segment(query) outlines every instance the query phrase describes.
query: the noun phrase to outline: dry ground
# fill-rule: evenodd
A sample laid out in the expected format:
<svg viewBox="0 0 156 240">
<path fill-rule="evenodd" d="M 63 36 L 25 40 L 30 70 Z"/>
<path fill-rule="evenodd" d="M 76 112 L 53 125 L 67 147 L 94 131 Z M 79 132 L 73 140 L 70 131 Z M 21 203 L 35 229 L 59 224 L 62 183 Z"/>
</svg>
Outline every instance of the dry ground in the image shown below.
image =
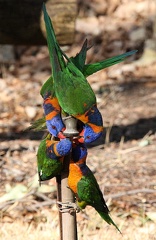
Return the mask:
<svg viewBox="0 0 156 240">
<path fill-rule="evenodd" d="M 94 45 L 88 53 L 87 61 L 92 62 L 113 56 L 132 49 L 138 49 L 139 53 L 129 58 L 125 63 L 109 68 L 91 76 L 89 80 L 97 96 L 98 105 L 103 117 L 105 130 L 101 139 L 88 148 L 88 165 L 94 173 L 99 183 L 111 212 L 111 216 L 122 231 L 122 237 L 112 226 L 108 226 L 91 207 L 87 207 L 85 211 L 77 214 L 79 240 L 108 240 L 112 239 L 135 240 L 156 240 L 156 149 L 156 62 L 136 64 L 136 60 L 142 55 L 145 41 L 152 36 L 152 22 L 154 11 L 153 5 L 154 1 L 131 1 L 131 5 L 127 8 L 128 1 L 106 1 L 106 6 L 100 1 L 87 1 L 80 3 L 79 17 L 76 26 L 77 31 L 74 45 L 66 51 L 69 56 L 76 54 L 85 37 Z M 59 239 L 58 210 L 56 206 L 56 188 L 55 179 L 45 182 L 40 188 L 38 185 L 36 165 L 36 154 L 37 148 L 44 134 L 42 131 L 38 133 L 23 131 L 32 121 L 43 116 L 42 99 L 39 93 L 42 84 L 50 76 L 50 68 L 47 47 L 43 47 L 15 47 L 16 59 L 14 63 L 1 64 L 0 95 L 2 100 L 0 108 L 0 137 L 1 183 L 0 202 L 1 218 L 0 239 L 17 239 L 30 240 Z M 142 31 L 142 35 L 133 32 L 139 29 Z"/>
</svg>

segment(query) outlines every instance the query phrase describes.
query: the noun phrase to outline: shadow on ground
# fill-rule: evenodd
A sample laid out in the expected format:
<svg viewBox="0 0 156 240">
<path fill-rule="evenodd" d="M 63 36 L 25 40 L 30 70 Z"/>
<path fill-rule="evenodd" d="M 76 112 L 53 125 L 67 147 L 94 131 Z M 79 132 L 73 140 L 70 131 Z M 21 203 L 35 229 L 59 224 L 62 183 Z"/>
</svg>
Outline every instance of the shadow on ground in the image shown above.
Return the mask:
<svg viewBox="0 0 156 240">
<path fill-rule="evenodd" d="M 139 119 L 136 123 L 124 126 L 122 125 L 117 126 L 115 125 L 110 128 L 105 128 L 102 136 L 97 141 L 93 143 L 88 146 L 97 146 L 106 142 L 106 137 L 108 142 L 120 142 L 122 137 L 125 141 L 133 140 L 133 139 L 137 140 L 142 138 L 147 134 L 151 135 L 155 133 L 156 131 L 156 117 L 152 117 L 154 118 L 143 119 Z M 0 138 L 2 141 L 7 140 L 23 139 L 38 140 L 42 139 L 46 133 L 43 131 L 36 132 L 30 131 L 25 131 L 21 132 L 9 132 L 4 134 L 0 134 Z"/>
</svg>

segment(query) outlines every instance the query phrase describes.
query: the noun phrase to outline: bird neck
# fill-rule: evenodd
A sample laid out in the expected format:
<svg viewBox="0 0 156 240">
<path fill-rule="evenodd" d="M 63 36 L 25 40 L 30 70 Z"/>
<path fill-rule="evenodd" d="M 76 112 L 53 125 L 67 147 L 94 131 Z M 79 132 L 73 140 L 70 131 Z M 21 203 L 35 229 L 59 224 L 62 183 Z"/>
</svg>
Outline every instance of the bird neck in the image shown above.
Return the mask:
<svg viewBox="0 0 156 240">
<path fill-rule="evenodd" d="M 90 123 L 88 123 L 88 127 L 90 127 L 95 133 L 99 133 L 103 131 L 103 126 L 98 126 L 94 124 Z"/>
</svg>

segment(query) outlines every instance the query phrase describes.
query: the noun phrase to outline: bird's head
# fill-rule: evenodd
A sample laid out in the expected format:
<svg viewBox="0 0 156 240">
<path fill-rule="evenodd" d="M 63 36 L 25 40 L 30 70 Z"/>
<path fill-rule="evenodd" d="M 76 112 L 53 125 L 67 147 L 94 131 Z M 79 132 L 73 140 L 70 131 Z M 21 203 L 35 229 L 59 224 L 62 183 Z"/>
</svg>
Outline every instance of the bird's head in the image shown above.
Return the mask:
<svg viewBox="0 0 156 240">
<path fill-rule="evenodd" d="M 72 143 L 69 139 L 65 138 L 65 139 L 60 140 L 57 145 L 56 148 L 57 151 L 60 156 L 64 156 L 70 153 L 72 147 Z"/>
<path fill-rule="evenodd" d="M 88 125 L 90 124 L 86 124 L 84 127 L 84 128 L 80 134 L 79 142 L 90 143 L 94 141 L 100 137 L 102 135 L 103 127 L 99 126 L 96 126 L 92 124 L 93 126 Z"/>
<path fill-rule="evenodd" d="M 46 122 L 47 128 L 50 133 L 51 134 L 56 137 L 63 138 L 64 138 L 62 132 L 63 130 L 64 132 L 65 127 L 60 116 L 58 115 L 56 115 L 56 116 L 51 119 L 52 120 L 47 120 Z"/>
</svg>

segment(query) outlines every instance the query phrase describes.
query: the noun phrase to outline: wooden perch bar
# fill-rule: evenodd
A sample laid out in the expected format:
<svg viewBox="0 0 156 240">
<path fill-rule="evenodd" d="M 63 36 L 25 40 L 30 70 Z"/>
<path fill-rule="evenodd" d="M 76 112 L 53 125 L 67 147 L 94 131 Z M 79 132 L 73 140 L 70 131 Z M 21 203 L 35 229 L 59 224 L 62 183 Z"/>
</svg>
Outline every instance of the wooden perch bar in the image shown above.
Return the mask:
<svg viewBox="0 0 156 240">
<path fill-rule="evenodd" d="M 73 209 L 73 211 L 69 212 L 71 211 L 63 212 L 62 215 L 62 228 L 61 226 L 62 232 L 61 240 L 71 239 L 72 240 L 77 240 L 77 226 L 76 217 L 76 213 Z M 69 189 L 68 184 L 69 165 L 70 159 L 70 155 L 69 155 L 65 157 L 64 161 L 66 165 L 65 169 L 64 170 L 61 175 L 61 188 L 62 196 L 61 194 L 62 203 L 75 203 L 74 196 L 71 190 Z"/>
<path fill-rule="evenodd" d="M 78 238 L 77 233 L 77 229 L 76 212 L 74 209 L 70 211 L 68 208 L 68 211 L 64 212 L 62 212 L 62 215 L 60 219 L 61 221 L 61 227 L 60 225 L 61 233 L 61 240 L 68 240 L 66 239 L 77 240 Z M 64 166 L 63 170 L 61 174 L 61 199 L 62 203 L 75 203 L 75 200 L 73 192 L 72 192 L 68 186 L 69 165 L 70 164 L 71 154 L 68 155 L 64 157 Z M 66 130 L 64 131 L 64 135 L 69 138 L 73 141 L 73 137 L 78 136 L 79 132 L 77 130 L 77 120 L 74 118 L 70 116 L 68 117 L 63 119 L 64 123 L 66 127 Z"/>
<path fill-rule="evenodd" d="M 23 1 L 17 0 L 0 0 L 0 44 L 25 45 L 42 45 L 46 44 L 45 32 L 45 28 L 42 15 L 42 8 L 43 0 L 21 0 Z M 75 21 L 77 13 L 77 7 L 76 0 L 59 0 L 61 1 L 53 0 L 45 1 L 49 15 L 53 22 L 54 27 L 57 38 L 60 45 L 68 45 L 73 43 L 75 26 Z"/>
</svg>

